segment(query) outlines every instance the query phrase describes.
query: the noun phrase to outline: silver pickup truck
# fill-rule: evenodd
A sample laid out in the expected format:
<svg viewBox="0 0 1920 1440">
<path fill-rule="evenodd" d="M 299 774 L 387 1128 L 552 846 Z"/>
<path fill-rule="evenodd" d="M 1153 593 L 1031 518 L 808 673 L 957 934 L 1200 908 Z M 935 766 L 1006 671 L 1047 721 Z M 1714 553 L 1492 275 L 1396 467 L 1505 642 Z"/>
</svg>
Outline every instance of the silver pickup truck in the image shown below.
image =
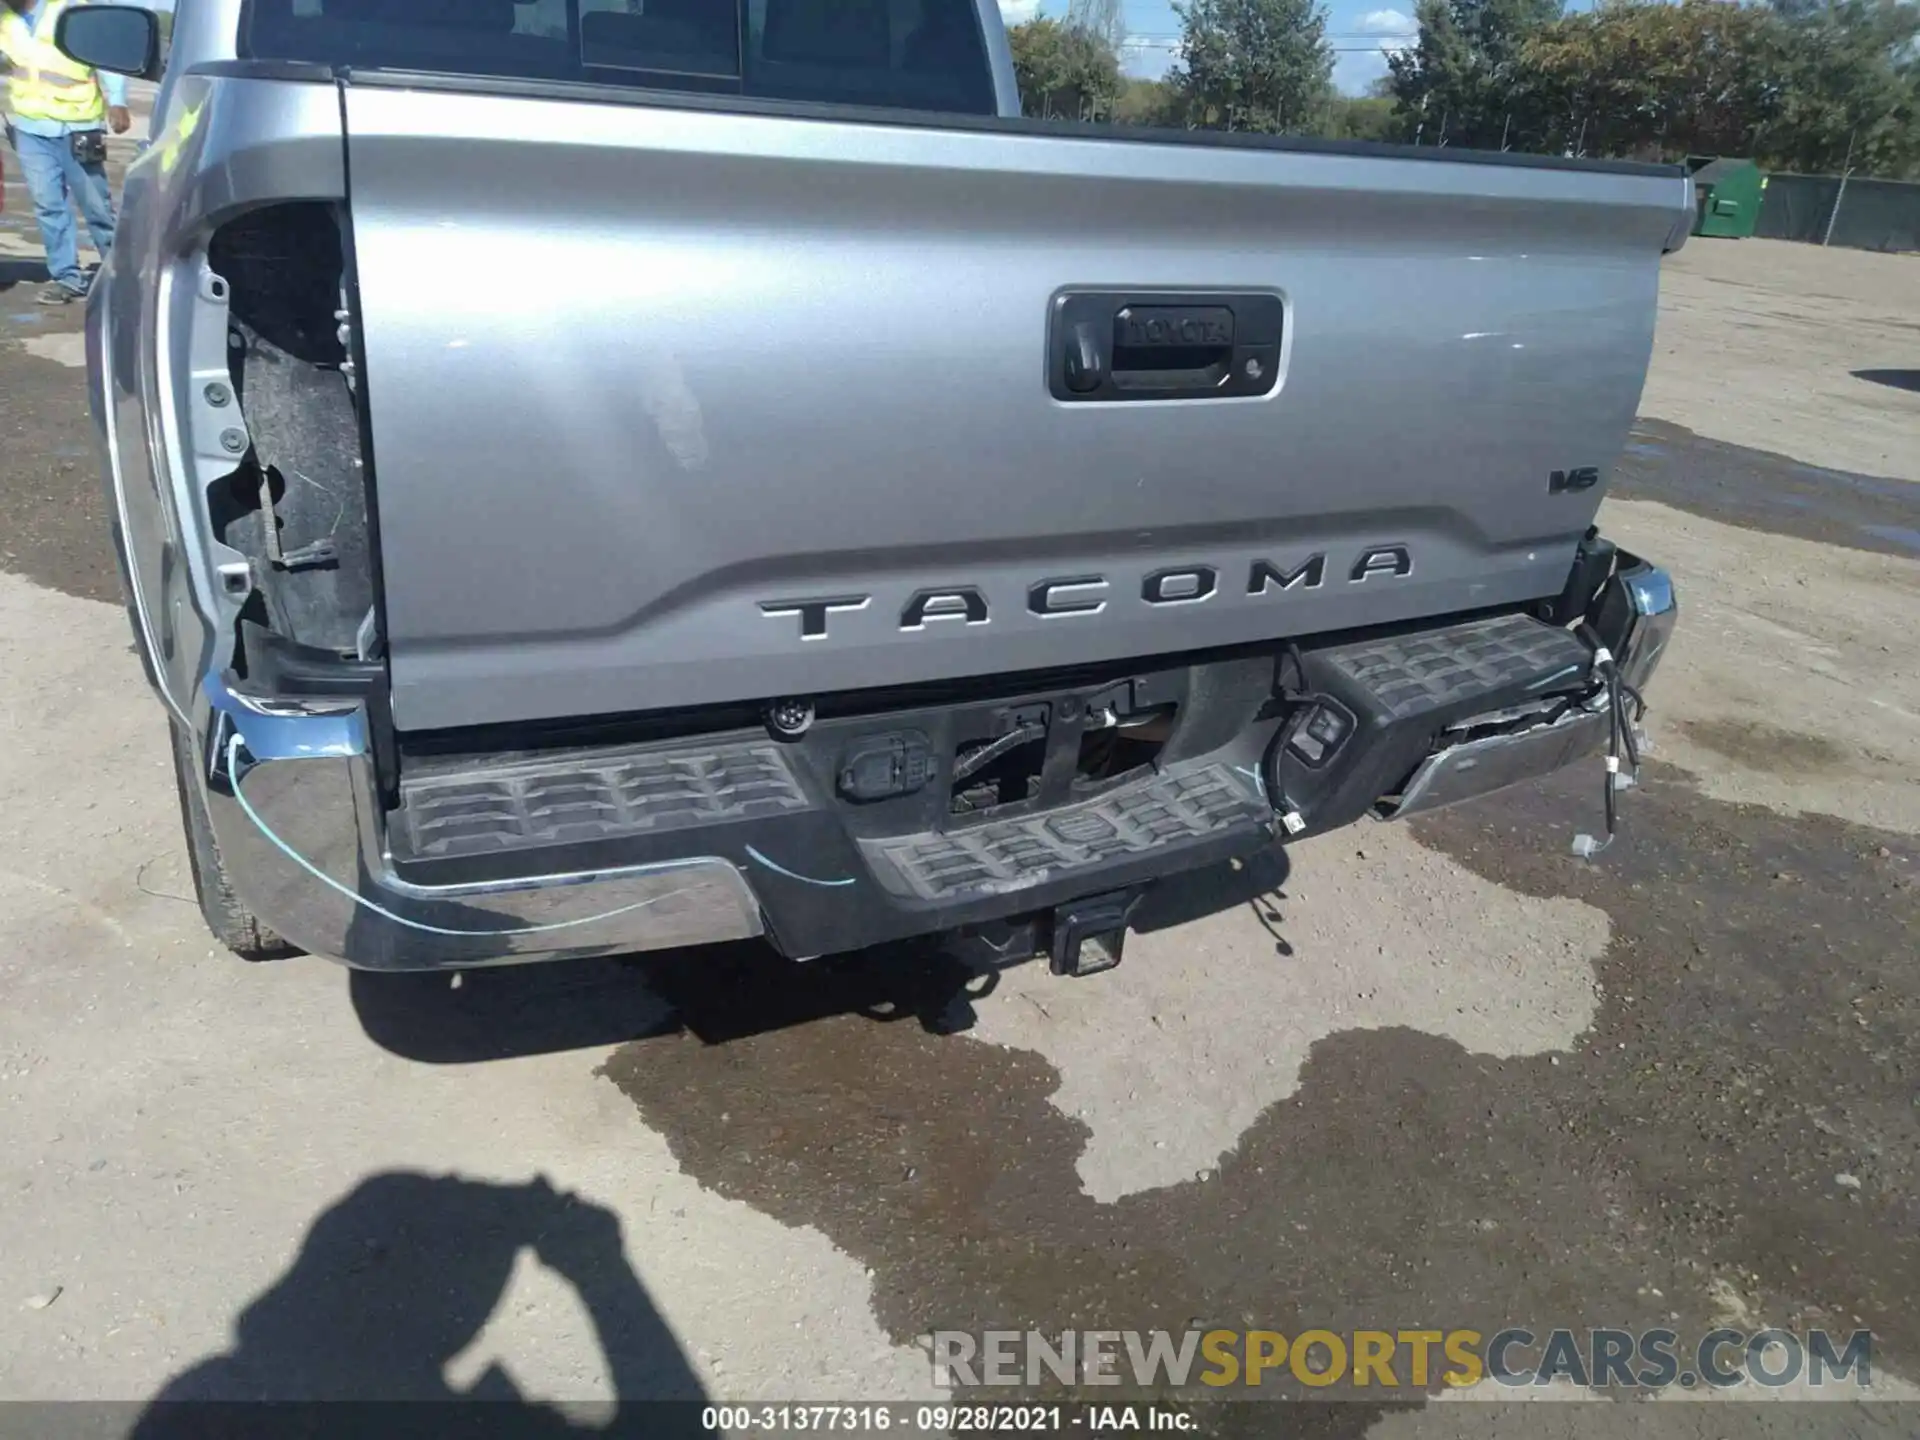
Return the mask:
<svg viewBox="0 0 1920 1440">
<path fill-rule="evenodd" d="M 137 644 L 168 713 L 201 905 L 217 937 L 248 958 L 304 950 L 372 969 L 427 969 L 760 937 L 796 959 L 913 937 L 1013 933 L 1075 975 L 1116 962 L 1134 904 L 1150 885 L 1368 817 L 1405 816 L 1583 761 L 1631 764 L 1640 693 L 1675 618 L 1669 578 L 1591 528 L 1644 384 L 1663 253 L 1682 243 L 1692 199 L 1679 169 L 1532 156 L 1028 124 L 1020 119 L 1005 31 L 989 0 L 179 0 L 168 57 L 148 11 L 94 4 L 63 15 L 59 43 L 84 63 L 163 80 L 152 145 L 128 175 L 122 230 L 87 314 L 92 388 Z"/>
</svg>

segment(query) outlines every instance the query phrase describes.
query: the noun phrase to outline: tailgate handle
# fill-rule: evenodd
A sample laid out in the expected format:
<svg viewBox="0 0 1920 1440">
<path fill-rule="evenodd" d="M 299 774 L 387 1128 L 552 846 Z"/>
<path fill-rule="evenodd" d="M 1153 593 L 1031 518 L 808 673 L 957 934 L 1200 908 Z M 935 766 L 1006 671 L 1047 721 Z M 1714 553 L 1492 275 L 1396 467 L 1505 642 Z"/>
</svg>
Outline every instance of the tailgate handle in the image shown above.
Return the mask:
<svg viewBox="0 0 1920 1440">
<path fill-rule="evenodd" d="M 1098 326 L 1093 321 L 1081 320 L 1074 325 L 1068 338 L 1068 348 L 1065 359 L 1067 385 L 1076 393 L 1089 394 L 1099 389 L 1106 379 L 1107 359 L 1101 344 Z"/>
<path fill-rule="evenodd" d="M 1214 390 L 1226 379 L 1234 360 L 1234 312 L 1226 307 L 1129 306 L 1116 314 L 1113 327 L 1112 371 L 1115 385 L 1122 389 L 1177 390 Z"/>
<path fill-rule="evenodd" d="M 1279 295 L 1267 292 L 1129 294 L 1097 291 L 1068 291 L 1055 295 L 1050 327 L 1049 388 L 1057 400 L 1082 403 L 1243 398 L 1268 394 L 1278 385 L 1285 304 Z"/>
</svg>

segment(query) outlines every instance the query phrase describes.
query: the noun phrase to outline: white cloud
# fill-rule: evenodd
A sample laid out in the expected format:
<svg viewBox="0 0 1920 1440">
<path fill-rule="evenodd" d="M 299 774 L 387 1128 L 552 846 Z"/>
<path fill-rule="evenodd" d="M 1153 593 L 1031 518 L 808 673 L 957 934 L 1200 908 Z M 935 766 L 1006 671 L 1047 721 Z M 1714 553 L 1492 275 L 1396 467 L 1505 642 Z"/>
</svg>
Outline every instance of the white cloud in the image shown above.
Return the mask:
<svg viewBox="0 0 1920 1440">
<path fill-rule="evenodd" d="M 999 9 L 1006 24 L 1011 25 L 1023 23 L 1034 18 L 1041 6 L 1041 0 L 999 0 Z"/>
<path fill-rule="evenodd" d="M 1368 12 L 1357 22 L 1356 29 L 1364 33 L 1400 36 L 1413 34 L 1417 29 L 1417 23 L 1413 18 L 1395 9 L 1387 8 Z"/>
<path fill-rule="evenodd" d="M 1336 57 L 1334 77 L 1337 88 L 1348 94 L 1362 94 L 1372 82 L 1387 73 L 1387 55 L 1408 45 L 1417 33 L 1418 26 L 1413 17 L 1392 7 L 1368 11 L 1355 24 L 1355 32 L 1382 38 L 1365 50 L 1351 50 Z"/>
</svg>

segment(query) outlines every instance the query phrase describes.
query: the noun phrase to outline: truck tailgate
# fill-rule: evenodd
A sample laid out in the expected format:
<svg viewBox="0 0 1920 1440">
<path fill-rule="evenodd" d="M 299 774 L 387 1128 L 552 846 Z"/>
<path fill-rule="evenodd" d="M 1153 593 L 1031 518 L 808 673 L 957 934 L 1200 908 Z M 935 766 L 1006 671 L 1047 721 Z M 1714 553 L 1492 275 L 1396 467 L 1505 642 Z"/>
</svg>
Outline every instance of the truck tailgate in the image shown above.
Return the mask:
<svg viewBox="0 0 1920 1440">
<path fill-rule="evenodd" d="M 1651 347 L 1661 253 L 1688 200 L 1677 175 L 1041 135 L 993 122 L 956 128 L 355 84 L 346 89 L 351 200 L 396 721 L 408 730 L 762 699 L 1178 652 L 1482 607 L 1557 593 L 1634 415 Z M 1049 385 L 1051 307 L 1076 287 L 1123 295 L 1246 292 L 1278 297 L 1284 316 L 1277 384 L 1262 396 L 1068 404 Z"/>
</svg>

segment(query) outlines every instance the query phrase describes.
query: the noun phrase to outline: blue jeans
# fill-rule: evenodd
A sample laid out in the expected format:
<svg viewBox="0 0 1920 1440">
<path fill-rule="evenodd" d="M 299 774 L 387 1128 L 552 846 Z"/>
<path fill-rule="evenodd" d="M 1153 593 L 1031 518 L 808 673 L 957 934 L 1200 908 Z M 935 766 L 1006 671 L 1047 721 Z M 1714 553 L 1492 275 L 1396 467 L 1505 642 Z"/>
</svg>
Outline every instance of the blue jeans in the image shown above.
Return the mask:
<svg viewBox="0 0 1920 1440">
<path fill-rule="evenodd" d="M 77 231 L 71 207 L 76 203 L 87 224 L 95 248 L 104 260 L 112 246 L 116 223 L 110 186 L 104 166 L 83 166 L 74 155 L 70 136 L 47 137 L 14 130 L 11 136 L 35 209 L 51 277 L 74 291 L 83 291 L 87 283 L 79 265 Z"/>
</svg>

